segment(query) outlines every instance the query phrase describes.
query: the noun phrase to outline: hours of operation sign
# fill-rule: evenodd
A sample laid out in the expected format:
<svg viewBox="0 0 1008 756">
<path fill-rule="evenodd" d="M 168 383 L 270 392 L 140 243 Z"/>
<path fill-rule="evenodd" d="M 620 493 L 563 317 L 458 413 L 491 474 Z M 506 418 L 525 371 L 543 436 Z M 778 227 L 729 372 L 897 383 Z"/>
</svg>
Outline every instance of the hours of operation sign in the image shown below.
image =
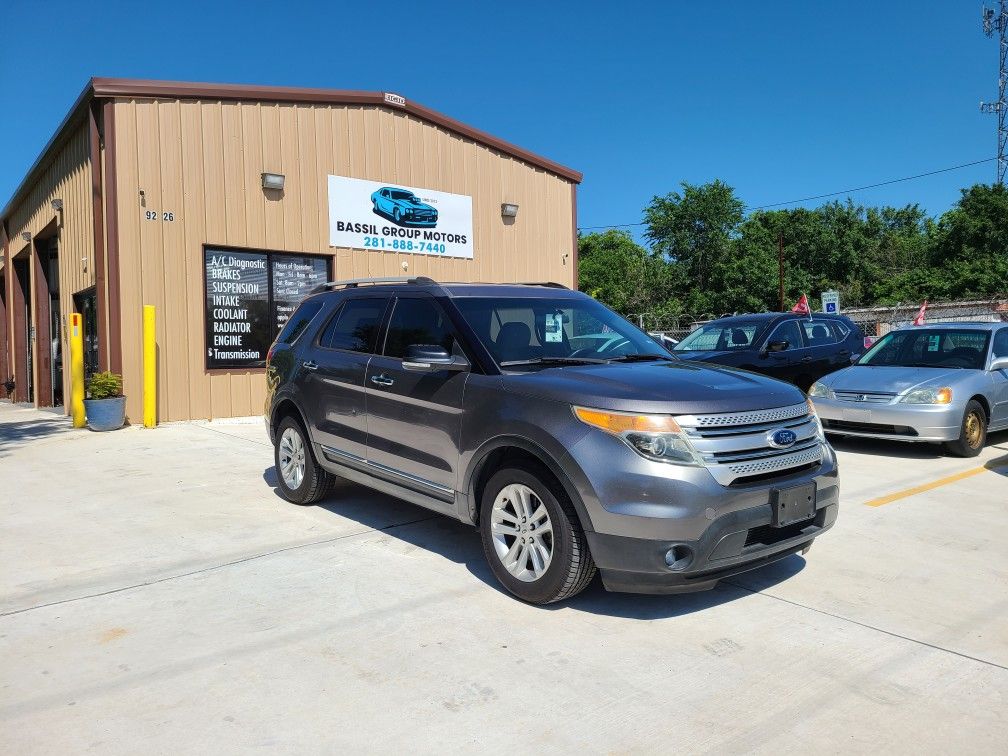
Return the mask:
<svg viewBox="0 0 1008 756">
<path fill-rule="evenodd" d="M 263 367 L 268 348 L 301 300 L 329 278 L 329 261 L 327 257 L 259 251 L 236 251 L 206 248 L 204 252 L 205 282 L 206 368 L 210 369 Z"/>
</svg>

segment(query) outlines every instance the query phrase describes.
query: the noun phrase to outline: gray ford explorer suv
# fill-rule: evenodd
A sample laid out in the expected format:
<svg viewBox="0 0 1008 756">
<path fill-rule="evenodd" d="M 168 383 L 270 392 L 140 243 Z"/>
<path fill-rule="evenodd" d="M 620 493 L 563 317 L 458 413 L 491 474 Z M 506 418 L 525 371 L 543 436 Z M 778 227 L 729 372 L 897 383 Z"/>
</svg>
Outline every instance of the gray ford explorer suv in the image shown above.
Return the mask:
<svg viewBox="0 0 1008 756">
<path fill-rule="evenodd" d="M 836 520 L 838 505 L 837 463 L 810 402 L 796 387 L 746 371 L 675 359 L 644 333 L 590 297 L 557 285 L 439 284 L 427 278 L 339 281 L 303 301 L 269 350 L 266 416 L 281 494 L 294 503 L 311 504 L 325 495 L 336 475 L 478 526 L 489 565 L 502 585 L 524 601 L 542 604 L 562 600 L 584 589 L 598 569 L 606 589 L 617 591 L 671 593 L 711 589 L 719 580 L 807 549 Z"/>
</svg>

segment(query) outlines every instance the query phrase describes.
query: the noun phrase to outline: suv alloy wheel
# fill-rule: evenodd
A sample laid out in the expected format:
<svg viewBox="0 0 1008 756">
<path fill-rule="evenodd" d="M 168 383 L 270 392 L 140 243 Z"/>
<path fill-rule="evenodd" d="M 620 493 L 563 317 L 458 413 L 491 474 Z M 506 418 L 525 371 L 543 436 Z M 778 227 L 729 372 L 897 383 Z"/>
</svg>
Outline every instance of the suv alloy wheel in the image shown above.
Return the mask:
<svg viewBox="0 0 1008 756">
<path fill-rule="evenodd" d="M 277 483 L 284 498 L 294 503 L 304 505 L 312 504 L 323 498 L 330 489 L 333 477 L 317 464 L 302 425 L 294 418 L 287 416 L 282 420 L 277 429 L 277 441 L 274 446 Z"/>
<path fill-rule="evenodd" d="M 517 464 L 498 470 L 486 484 L 481 502 L 480 529 L 486 558 L 497 579 L 515 596 L 530 603 L 545 604 L 562 600 L 583 591 L 595 573 L 595 566 L 588 549 L 587 542 L 577 517 L 561 491 L 558 498 L 555 484 L 546 470 L 534 464 Z"/>
</svg>

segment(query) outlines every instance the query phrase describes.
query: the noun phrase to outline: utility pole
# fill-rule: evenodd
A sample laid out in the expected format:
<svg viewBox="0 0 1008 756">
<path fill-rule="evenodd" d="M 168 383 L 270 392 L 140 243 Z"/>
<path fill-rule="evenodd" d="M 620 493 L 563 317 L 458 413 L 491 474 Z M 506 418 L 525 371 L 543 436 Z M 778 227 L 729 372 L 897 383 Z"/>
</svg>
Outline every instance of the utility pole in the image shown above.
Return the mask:
<svg viewBox="0 0 1008 756">
<path fill-rule="evenodd" d="M 784 310 L 784 267 L 783 244 L 783 236 L 782 232 L 779 232 L 779 248 L 778 252 L 779 282 L 779 309 L 782 313 Z"/>
<path fill-rule="evenodd" d="M 1008 108 L 1006 101 L 1006 84 L 1008 84 L 1008 0 L 999 0 L 999 10 L 982 7 L 982 23 L 984 33 L 992 39 L 997 32 L 999 43 L 999 96 L 996 102 L 980 102 L 980 112 L 997 114 L 998 123 L 997 128 L 998 144 L 997 183 L 1003 185 L 1008 167 L 1008 157 L 1005 150 L 1008 145 L 1008 125 L 1006 125 L 1006 112 Z"/>
</svg>

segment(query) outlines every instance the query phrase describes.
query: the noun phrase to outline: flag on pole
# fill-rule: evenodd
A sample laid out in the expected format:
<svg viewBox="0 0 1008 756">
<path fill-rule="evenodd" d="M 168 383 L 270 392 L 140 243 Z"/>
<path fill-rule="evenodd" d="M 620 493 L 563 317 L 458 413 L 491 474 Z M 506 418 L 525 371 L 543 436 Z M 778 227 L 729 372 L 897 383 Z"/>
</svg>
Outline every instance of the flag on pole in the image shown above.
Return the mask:
<svg viewBox="0 0 1008 756">
<path fill-rule="evenodd" d="M 791 311 L 792 313 L 807 314 L 811 320 L 811 312 L 806 294 L 803 293 Z"/>
<path fill-rule="evenodd" d="M 927 305 L 927 299 L 921 306 L 915 318 L 912 323 L 915 326 L 921 326 L 925 324 L 925 313 Z"/>
</svg>

